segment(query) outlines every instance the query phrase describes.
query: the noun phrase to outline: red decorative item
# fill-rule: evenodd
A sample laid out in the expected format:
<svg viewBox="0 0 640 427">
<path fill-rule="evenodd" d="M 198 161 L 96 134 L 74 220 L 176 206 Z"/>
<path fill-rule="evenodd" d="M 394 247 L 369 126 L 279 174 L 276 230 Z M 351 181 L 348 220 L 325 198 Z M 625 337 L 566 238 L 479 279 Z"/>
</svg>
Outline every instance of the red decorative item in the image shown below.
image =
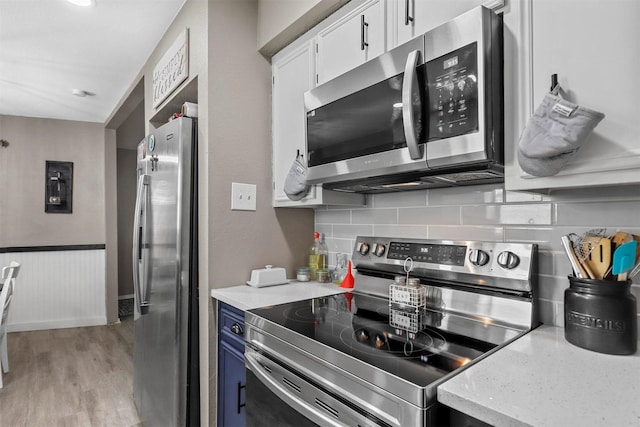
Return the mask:
<svg viewBox="0 0 640 427">
<path fill-rule="evenodd" d="M 351 271 L 351 261 L 348 261 L 348 269 L 347 273 L 340 286 L 340 287 L 345 288 L 353 288 L 354 286 L 354 278 Z"/>
<path fill-rule="evenodd" d="M 352 309 L 352 304 L 353 294 L 350 292 L 345 292 L 344 295 L 347 301 L 347 308 L 350 313 Z"/>
</svg>

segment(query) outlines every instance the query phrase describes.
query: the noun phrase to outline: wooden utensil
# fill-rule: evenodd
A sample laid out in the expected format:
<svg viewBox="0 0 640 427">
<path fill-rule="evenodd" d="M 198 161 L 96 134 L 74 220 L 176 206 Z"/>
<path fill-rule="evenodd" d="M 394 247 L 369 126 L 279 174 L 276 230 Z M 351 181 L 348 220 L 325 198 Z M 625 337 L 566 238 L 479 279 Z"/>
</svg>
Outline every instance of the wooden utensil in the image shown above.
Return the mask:
<svg viewBox="0 0 640 427">
<path fill-rule="evenodd" d="M 611 239 L 612 243 L 615 244 L 614 249 L 625 243 L 629 242 L 629 241 L 633 240 L 633 235 L 630 234 L 625 232 L 617 232 Z"/>
<path fill-rule="evenodd" d="M 610 239 L 604 237 L 590 236 L 583 241 L 582 253 L 587 254 L 585 259 L 585 263 L 588 268 L 587 271 L 590 271 L 594 279 L 602 280 L 607 273 L 611 265 L 612 257 L 612 243 Z"/>
</svg>

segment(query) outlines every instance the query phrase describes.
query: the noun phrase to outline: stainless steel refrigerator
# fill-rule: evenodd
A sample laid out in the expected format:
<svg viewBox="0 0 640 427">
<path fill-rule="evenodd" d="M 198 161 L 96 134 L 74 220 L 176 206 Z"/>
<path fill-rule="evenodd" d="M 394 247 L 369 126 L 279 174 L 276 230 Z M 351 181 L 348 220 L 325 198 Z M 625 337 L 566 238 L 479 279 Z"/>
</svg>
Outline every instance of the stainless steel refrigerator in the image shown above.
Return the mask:
<svg viewBox="0 0 640 427">
<path fill-rule="evenodd" d="M 197 120 L 188 118 L 179 118 L 168 122 L 151 133 L 139 144 L 137 154 L 137 188 L 133 240 L 133 264 L 135 305 L 134 318 L 134 398 L 144 426 L 199 426 L 198 309 L 197 221 Z"/>
</svg>

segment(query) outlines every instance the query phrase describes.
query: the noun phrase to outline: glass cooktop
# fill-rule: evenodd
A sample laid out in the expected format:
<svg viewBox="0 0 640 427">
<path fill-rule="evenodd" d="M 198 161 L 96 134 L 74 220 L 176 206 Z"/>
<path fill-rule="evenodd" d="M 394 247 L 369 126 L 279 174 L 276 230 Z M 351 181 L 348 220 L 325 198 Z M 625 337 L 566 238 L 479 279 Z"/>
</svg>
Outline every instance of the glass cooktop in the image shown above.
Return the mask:
<svg viewBox="0 0 640 427">
<path fill-rule="evenodd" d="M 479 320 L 466 318 L 442 311 L 402 309 L 391 308 L 387 299 L 366 294 L 354 293 L 345 293 L 251 310 L 253 314 L 319 343 L 363 361 L 417 385 L 424 387 L 453 371 L 467 364 L 500 344 L 488 341 L 483 336 L 484 332 L 459 334 L 450 331 L 484 331 L 492 325 L 484 325 Z"/>
</svg>

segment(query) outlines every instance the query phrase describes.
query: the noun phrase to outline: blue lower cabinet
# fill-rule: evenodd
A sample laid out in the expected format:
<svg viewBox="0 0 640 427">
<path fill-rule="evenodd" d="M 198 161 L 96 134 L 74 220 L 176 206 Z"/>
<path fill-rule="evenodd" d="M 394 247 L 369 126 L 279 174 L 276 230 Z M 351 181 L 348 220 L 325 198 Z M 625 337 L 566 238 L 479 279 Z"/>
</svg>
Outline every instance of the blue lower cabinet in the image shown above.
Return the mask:
<svg viewBox="0 0 640 427">
<path fill-rule="evenodd" d="M 218 312 L 218 408 L 218 427 L 245 427 L 245 389 L 246 379 L 244 357 L 244 312 L 219 301 Z"/>
</svg>

